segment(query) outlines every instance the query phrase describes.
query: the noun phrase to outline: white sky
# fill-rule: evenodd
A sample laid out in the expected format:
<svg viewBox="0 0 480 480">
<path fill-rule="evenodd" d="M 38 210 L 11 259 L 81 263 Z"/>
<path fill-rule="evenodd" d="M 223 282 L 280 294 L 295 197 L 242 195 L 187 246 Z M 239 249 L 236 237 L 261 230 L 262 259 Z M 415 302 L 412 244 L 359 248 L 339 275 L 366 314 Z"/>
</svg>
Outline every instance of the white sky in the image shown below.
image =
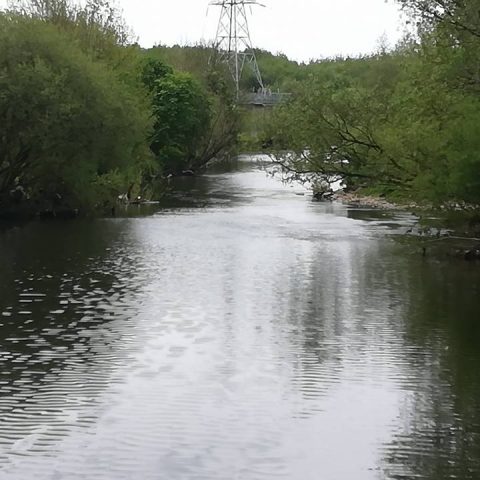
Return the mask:
<svg viewBox="0 0 480 480">
<path fill-rule="evenodd" d="M 403 24 L 398 7 L 393 0 L 260 0 L 266 7 L 254 7 L 249 22 L 253 46 L 274 52 L 281 52 L 293 59 L 303 61 L 315 58 L 334 56 L 338 54 L 353 55 L 372 52 L 376 49 L 380 36 L 385 35 L 392 47 L 402 35 Z M 122 10 L 127 23 L 132 27 L 142 46 L 148 47 L 159 43 L 169 45 L 214 40 L 219 13 L 219 7 L 208 6 L 209 0 L 115 0 Z M 0 6 L 5 6 L 7 0 L 0 0 Z"/>
</svg>

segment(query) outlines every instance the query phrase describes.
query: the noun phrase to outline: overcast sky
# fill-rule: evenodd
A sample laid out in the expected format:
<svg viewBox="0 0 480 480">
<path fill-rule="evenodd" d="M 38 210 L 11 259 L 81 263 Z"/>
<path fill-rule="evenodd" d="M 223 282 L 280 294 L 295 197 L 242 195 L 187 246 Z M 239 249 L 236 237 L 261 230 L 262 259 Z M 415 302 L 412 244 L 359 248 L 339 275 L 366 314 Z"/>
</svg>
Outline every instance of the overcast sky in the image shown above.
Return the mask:
<svg viewBox="0 0 480 480">
<path fill-rule="evenodd" d="M 384 35 L 393 46 L 401 35 L 403 30 L 401 16 L 394 0 L 260 0 L 266 7 L 253 7 L 249 21 L 253 46 L 276 52 L 281 52 L 296 60 L 305 61 L 315 58 L 334 56 L 338 54 L 353 55 L 372 52 L 377 47 L 379 38 Z M 209 6 L 209 0 L 115 0 L 122 10 L 127 23 L 132 27 L 142 46 L 148 47 L 158 43 L 172 45 L 214 40 L 219 14 L 219 7 Z M 0 0 L 0 5 L 5 5 L 7 0 Z"/>
</svg>

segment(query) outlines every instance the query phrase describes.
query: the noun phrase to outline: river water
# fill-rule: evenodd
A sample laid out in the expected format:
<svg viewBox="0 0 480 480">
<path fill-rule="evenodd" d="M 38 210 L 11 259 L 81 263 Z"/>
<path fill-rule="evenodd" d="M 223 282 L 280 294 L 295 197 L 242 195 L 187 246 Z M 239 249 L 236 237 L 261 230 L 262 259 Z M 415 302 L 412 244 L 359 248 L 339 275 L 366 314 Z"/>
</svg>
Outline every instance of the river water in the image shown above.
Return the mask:
<svg viewBox="0 0 480 480">
<path fill-rule="evenodd" d="M 240 158 L 234 172 L 211 172 L 204 177 L 180 179 L 176 191 L 161 208 L 131 209 L 121 218 L 35 223 L 0 229 L 0 480 L 175 480 L 179 479 L 242 480 L 287 479 L 291 480 L 480 479 L 480 267 L 466 262 L 429 259 L 396 240 L 414 220 L 409 214 L 391 214 L 312 202 L 301 187 L 285 185 L 265 174 L 259 164 L 246 157 Z"/>
</svg>

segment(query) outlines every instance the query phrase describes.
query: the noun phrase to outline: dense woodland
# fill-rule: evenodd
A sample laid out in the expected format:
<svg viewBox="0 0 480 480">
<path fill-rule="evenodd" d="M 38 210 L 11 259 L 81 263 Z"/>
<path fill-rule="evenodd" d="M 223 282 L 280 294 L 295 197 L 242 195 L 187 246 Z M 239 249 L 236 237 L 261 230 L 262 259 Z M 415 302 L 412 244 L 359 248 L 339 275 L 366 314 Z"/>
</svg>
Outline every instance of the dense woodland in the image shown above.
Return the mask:
<svg viewBox="0 0 480 480">
<path fill-rule="evenodd" d="M 269 126 L 268 139 L 274 145 L 285 168 L 294 176 L 303 178 L 322 173 L 329 175 L 342 174 L 351 188 L 360 187 L 378 193 L 435 205 L 480 204 L 480 11 L 477 0 L 402 0 L 402 4 L 409 16 L 412 28 L 401 43 L 391 50 L 380 46 L 378 52 L 365 58 L 321 61 L 299 68 L 288 85 L 294 93 L 293 101 L 276 112 L 275 119 Z M 283 62 L 282 70 L 287 71 L 287 65 Z"/>
<path fill-rule="evenodd" d="M 120 194 L 144 198 L 157 197 L 166 177 L 202 167 L 213 157 L 227 154 L 235 145 L 240 124 L 232 88 L 222 65 L 216 66 L 205 53 L 195 59 L 203 68 L 184 68 L 180 71 L 165 63 L 154 51 L 146 52 L 139 47 L 116 10 L 103 0 L 89 0 L 83 8 L 66 0 L 28 0 L 0 14 L 0 214 L 7 216 L 36 213 L 69 215 L 79 211 L 104 211 L 111 208 Z"/>
<path fill-rule="evenodd" d="M 394 49 L 380 44 L 377 52 L 361 58 L 335 58 L 299 64 L 282 55 L 256 51 L 264 82 L 271 89 L 292 93 L 290 101 L 266 115 L 264 111 L 247 112 L 236 106 L 234 88 L 225 66 L 217 62 L 212 49 L 205 46 L 140 48 L 119 14 L 104 0 L 89 0 L 84 8 L 65 0 L 27 0 L 0 14 L 0 214 L 108 210 L 122 192 L 131 197 L 158 198 L 168 176 L 201 169 L 209 160 L 235 152 L 241 139 L 251 148 L 267 148 L 292 178 L 313 181 L 342 174 L 349 188 L 440 205 L 480 204 L 480 12 L 476 0 L 400 0 L 410 19 L 410 31 Z M 255 88 L 255 80 L 247 71 L 242 81 L 245 92 Z"/>
</svg>

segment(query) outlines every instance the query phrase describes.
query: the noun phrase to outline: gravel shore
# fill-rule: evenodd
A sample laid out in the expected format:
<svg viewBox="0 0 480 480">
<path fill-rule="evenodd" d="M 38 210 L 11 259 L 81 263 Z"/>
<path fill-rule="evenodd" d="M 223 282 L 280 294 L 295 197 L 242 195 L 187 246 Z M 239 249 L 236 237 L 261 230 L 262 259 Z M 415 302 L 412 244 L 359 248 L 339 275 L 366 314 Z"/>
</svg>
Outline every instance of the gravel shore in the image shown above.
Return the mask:
<svg viewBox="0 0 480 480">
<path fill-rule="evenodd" d="M 398 204 L 390 202 L 381 197 L 369 195 L 363 195 L 353 192 L 348 193 L 344 192 L 337 192 L 333 195 L 332 200 L 338 201 L 343 203 L 349 205 L 367 208 L 373 208 L 391 210 L 406 210 L 414 208 L 418 208 L 416 204 Z"/>
</svg>

